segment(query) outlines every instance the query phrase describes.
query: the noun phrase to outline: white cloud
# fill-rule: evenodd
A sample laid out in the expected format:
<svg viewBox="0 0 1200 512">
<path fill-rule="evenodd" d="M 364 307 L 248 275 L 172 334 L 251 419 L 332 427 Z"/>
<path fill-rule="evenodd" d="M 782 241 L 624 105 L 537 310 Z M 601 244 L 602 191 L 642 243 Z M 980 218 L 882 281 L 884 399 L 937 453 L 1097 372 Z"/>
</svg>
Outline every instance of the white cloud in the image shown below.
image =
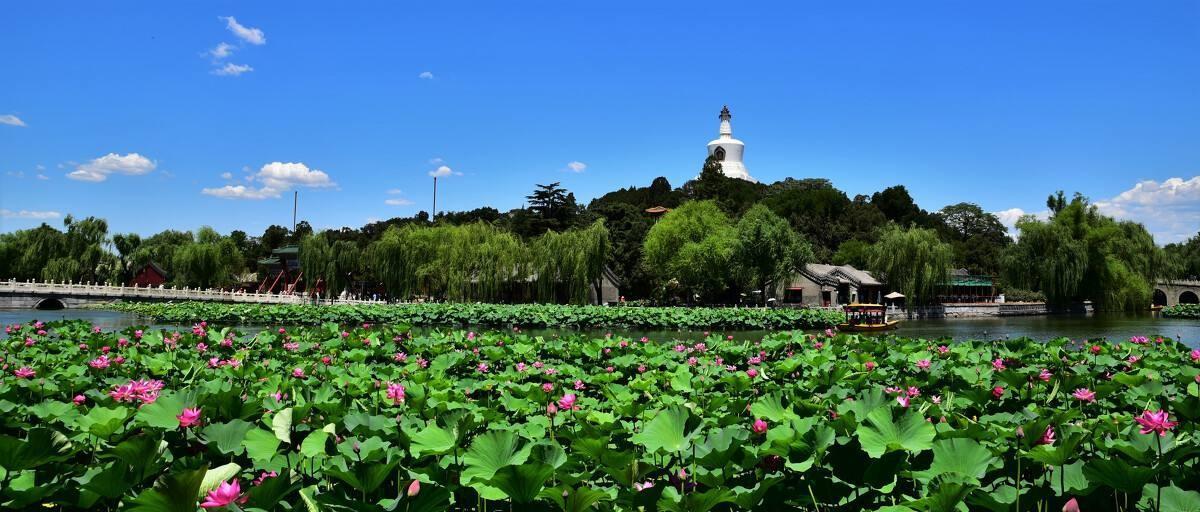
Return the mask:
<svg viewBox="0 0 1200 512">
<path fill-rule="evenodd" d="M 413 201 L 406 198 L 389 198 L 384 201 L 385 205 L 398 206 L 406 206 L 414 204 Z"/>
<path fill-rule="evenodd" d="M 236 36 L 240 39 L 254 45 L 262 45 L 266 43 L 265 33 L 260 29 L 248 27 L 242 25 L 231 15 L 226 17 L 219 17 L 227 22 L 227 28 Z"/>
<path fill-rule="evenodd" d="M 1195 236 L 1200 228 L 1200 175 L 1188 179 L 1173 177 L 1161 182 L 1147 180 L 1137 183 L 1131 188 L 1108 200 L 1095 201 L 1095 205 L 1102 213 L 1120 219 L 1142 223 L 1155 237 L 1157 242 L 1161 244 L 1184 241 L 1191 236 Z"/>
<path fill-rule="evenodd" d="M 7 171 L 4 173 L 8 176 L 20 179 L 25 177 L 24 176 L 24 172 L 22 171 Z"/>
<path fill-rule="evenodd" d="M 255 200 L 273 198 L 279 198 L 283 192 L 299 187 L 316 188 L 324 188 L 336 186 L 326 173 L 320 170 L 312 169 L 302 163 L 293 163 L 273 162 L 263 166 L 256 174 L 246 177 L 248 181 L 261 183 L 258 188 L 244 185 L 228 185 L 218 188 L 203 188 L 201 192 L 206 195 L 229 199 L 250 199 Z"/>
<path fill-rule="evenodd" d="M 439 165 L 444 163 L 444 159 L 440 157 L 434 157 L 429 160 L 429 163 L 433 165 Z"/>
<path fill-rule="evenodd" d="M 1017 234 L 1017 230 L 1015 226 L 1016 222 L 1026 215 L 1032 215 L 1036 218 L 1044 220 L 1049 218 L 1049 210 L 1037 212 L 1027 212 L 1020 208 L 1011 208 L 1002 211 L 992 212 L 1007 229 L 1010 235 L 1015 238 Z"/>
<path fill-rule="evenodd" d="M 15 211 L 7 209 L 0 209 L 0 217 L 7 218 L 33 219 L 38 220 L 52 219 L 61 217 L 60 213 L 56 211 L 35 211 L 25 210 Z"/>
<path fill-rule="evenodd" d="M 213 69 L 211 73 L 220 76 L 238 76 L 247 72 L 253 71 L 254 68 L 248 65 L 242 65 L 231 63 L 227 63 L 222 67 Z"/>
<path fill-rule="evenodd" d="M 226 185 L 219 188 L 203 188 L 201 192 L 204 194 L 226 199 L 244 199 L 257 200 L 280 197 L 279 191 L 262 188 L 255 188 L 242 185 Z"/>
<path fill-rule="evenodd" d="M 418 76 L 418 78 L 427 80 L 431 80 L 434 79 L 434 75 L 432 72 L 428 71 L 422 71 Z"/>
<path fill-rule="evenodd" d="M 207 53 L 215 59 L 223 59 L 231 55 L 236 48 L 235 46 L 225 42 L 221 42 Z"/>
<path fill-rule="evenodd" d="M 461 172 L 454 171 L 449 167 L 445 165 L 441 165 L 436 169 L 427 173 L 433 177 L 444 177 L 454 175 L 462 175 Z"/>
<path fill-rule="evenodd" d="M 4 115 L 0 115 L 0 124 L 22 127 L 25 127 L 26 125 L 21 119 L 14 115 L 10 114 L 6 114 Z"/>
<path fill-rule="evenodd" d="M 36 176 L 37 179 L 40 180 L 49 180 L 49 178 L 47 175 L 40 173 L 39 172 Z"/>
<path fill-rule="evenodd" d="M 110 174 L 116 173 L 130 175 L 143 175 L 151 172 L 157 167 L 155 162 L 137 153 L 131 153 L 124 155 L 119 155 L 115 153 L 111 153 L 77 166 L 76 170 L 67 174 L 68 178 L 81 181 L 98 182 L 105 181 Z"/>
<path fill-rule="evenodd" d="M 397 195 L 402 194 L 402 190 L 397 188 L 394 188 L 387 190 L 387 194 L 392 195 Z"/>
<path fill-rule="evenodd" d="M 220 177 L 227 180 L 232 179 L 233 176 L 231 172 L 225 172 L 220 175 Z"/>
<path fill-rule="evenodd" d="M 566 164 L 567 170 L 572 172 L 579 173 L 583 172 L 587 167 L 585 163 L 577 161 L 573 161 Z"/>
</svg>

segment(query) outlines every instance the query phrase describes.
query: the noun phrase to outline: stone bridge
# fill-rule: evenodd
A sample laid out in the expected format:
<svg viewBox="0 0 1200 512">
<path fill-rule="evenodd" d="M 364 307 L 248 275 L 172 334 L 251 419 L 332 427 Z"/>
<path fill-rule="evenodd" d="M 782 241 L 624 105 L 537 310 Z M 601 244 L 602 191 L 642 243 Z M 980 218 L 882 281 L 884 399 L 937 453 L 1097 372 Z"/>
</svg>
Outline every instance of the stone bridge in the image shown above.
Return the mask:
<svg viewBox="0 0 1200 512">
<path fill-rule="evenodd" d="M 1180 304 L 1195 304 L 1200 303 L 1200 281 L 1194 280 L 1177 280 L 1173 281 L 1162 281 L 1155 283 L 1153 293 L 1153 305 L 1172 306 Z"/>
<path fill-rule="evenodd" d="M 309 303 L 313 300 L 301 295 L 251 293 L 209 289 L 150 287 L 145 288 L 83 283 L 64 283 L 20 282 L 11 280 L 0 282 L 0 308 L 33 309 L 53 309 L 74 308 L 117 301 L 177 301 L 205 301 L 231 303 L 298 304 Z M 370 301 L 339 301 L 339 303 L 378 303 Z"/>
</svg>

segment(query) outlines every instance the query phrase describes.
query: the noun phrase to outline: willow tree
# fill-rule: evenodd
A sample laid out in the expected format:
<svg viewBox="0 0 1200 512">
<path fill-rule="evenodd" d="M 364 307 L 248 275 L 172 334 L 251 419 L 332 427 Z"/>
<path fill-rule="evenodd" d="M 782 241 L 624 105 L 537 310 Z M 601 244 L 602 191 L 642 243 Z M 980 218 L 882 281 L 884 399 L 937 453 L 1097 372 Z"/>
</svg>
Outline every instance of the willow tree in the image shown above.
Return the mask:
<svg viewBox="0 0 1200 512">
<path fill-rule="evenodd" d="M 401 298 L 418 295 L 455 300 L 498 300 L 513 283 L 523 280 L 527 256 L 524 245 L 517 236 L 481 222 L 467 225 L 427 227 L 411 225 L 400 228 L 389 228 L 379 240 L 370 246 L 367 258 L 390 293 Z"/>
<path fill-rule="evenodd" d="M 311 285 L 307 287 L 310 293 L 316 290 L 315 284 L 319 281 L 326 283 L 326 296 L 338 292 L 330 283 L 336 274 L 335 269 L 333 252 L 331 247 L 323 233 L 319 233 L 305 236 L 299 244 L 299 253 L 300 269 L 306 280 Z"/>
<path fill-rule="evenodd" d="M 1007 252 L 1005 260 L 1005 275 L 1008 281 L 1019 286 L 1042 292 L 1050 303 L 1059 306 L 1090 299 L 1099 310 L 1136 310 L 1145 308 L 1151 299 L 1151 283 L 1166 269 L 1164 252 L 1155 245 L 1153 238 L 1141 224 L 1125 221 L 1118 221 L 1103 215 L 1084 197 L 1077 194 L 1069 203 L 1060 195 L 1051 197 L 1053 216 L 1044 221 L 1027 216 L 1016 223 L 1020 234 L 1018 242 Z"/>
<path fill-rule="evenodd" d="M 769 289 L 785 281 L 802 266 L 813 259 L 811 246 L 793 230 L 787 221 L 762 204 L 757 204 L 749 209 L 736 225 L 736 243 L 733 259 L 736 263 L 736 271 L 742 284 L 761 292 L 763 301 L 772 294 Z"/>
<path fill-rule="evenodd" d="M 951 246 L 941 241 L 936 232 L 930 229 L 912 227 L 907 229 L 891 224 L 880 233 L 879 239 L 872 248 L 868 261 L 869 268 L 885 280 L 889 287 L 904 294 L 911 304 L 927 304 L 936 296 L 937 290 L 946 283 L 953 260 L 953 250 Z"/>
<path fill-rule="evenodd" d="M 232 240 L 221 236 L 210 227 L 202 227 L 196 233 L 191 243 L 187 243 L 174 250 L 172 254 L 173 281 L 179 285 L 202 288 L 206 288 L 230 284 L 235 281 L 235 274 L 241 271 L 243 267 L 242 255 Z"/>
<path fill-rule="evenodd" d="M 535 278 L 536 297 L 540 301 L 548 302 L 560 300 L 559 290 L 564 292 L 566 301 L 578 304 L 586 303 L 589 299 L 589 292 L 595 292 L 599 297 L 599 284 L 608 255 L 610 245 L 609 233 L 602 220 L 597 220 L 588 227 L 571 229 L 560 233 L 550 231 L 536 238 L 530 246 L 530 261 L 532 274 Z"/>
<path fill-rule="evenodd" d="M 674 284 L 688 292 L 689 297 L 698 295 L 704 298 L 712 298 L 728 289 L 731 259 L 736 245 L 735 231 L 731 221 L 712 200 L 687 202 L 663 216 L 649 231 L 644 242 L 644 265 L 648 273 L 656 277 L 661 291 Z"/>
</svg>

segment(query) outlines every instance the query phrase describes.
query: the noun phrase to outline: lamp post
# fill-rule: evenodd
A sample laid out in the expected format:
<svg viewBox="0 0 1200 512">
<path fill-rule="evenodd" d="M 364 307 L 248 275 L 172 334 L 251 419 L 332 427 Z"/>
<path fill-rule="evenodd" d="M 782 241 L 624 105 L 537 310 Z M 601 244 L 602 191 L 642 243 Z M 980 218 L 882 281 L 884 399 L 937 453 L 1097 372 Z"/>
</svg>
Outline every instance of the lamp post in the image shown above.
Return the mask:
<svg viewBox="0 0 1200 512">
<path fill-rule="evenodd" d="M 436 216 L 437 208 L 436 210 L 437 196 L 437 176 L 433 176 L 433 201 L 431 217 L 431 223 L 436 220 Z"/>
</svg>

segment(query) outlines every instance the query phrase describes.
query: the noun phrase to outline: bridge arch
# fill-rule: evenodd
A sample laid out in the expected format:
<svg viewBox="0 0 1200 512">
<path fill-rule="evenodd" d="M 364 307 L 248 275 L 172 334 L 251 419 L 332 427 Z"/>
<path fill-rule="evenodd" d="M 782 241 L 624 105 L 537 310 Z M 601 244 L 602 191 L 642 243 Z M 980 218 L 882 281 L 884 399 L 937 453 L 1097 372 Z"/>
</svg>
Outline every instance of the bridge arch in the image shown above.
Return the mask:
<svg viewBox="0 0 1200 512">
<path fill-rule="evenodd" d="M 1185 291 L 1180 294 L 1179 299 L 1179 304 L 1200 304 L 1200 297 L 1195 292 L 1188 290 L 1190 291 Z"/>
<path fill-rule="evenodd" d="M 1153 292 L 1152 304 L 1158 306 L 1166 306 L 1168 303 L 1168 299 L 1166 294 L 1163 290 L 1155 288 Z"/>
<path fill-rule="evenodd" d="M 33 309 L 42 310 L 58 310 L 65 309 L 65 304 L 62 299 L 55 297 L 47 297 L 37 302 Z"/>
</svg>

